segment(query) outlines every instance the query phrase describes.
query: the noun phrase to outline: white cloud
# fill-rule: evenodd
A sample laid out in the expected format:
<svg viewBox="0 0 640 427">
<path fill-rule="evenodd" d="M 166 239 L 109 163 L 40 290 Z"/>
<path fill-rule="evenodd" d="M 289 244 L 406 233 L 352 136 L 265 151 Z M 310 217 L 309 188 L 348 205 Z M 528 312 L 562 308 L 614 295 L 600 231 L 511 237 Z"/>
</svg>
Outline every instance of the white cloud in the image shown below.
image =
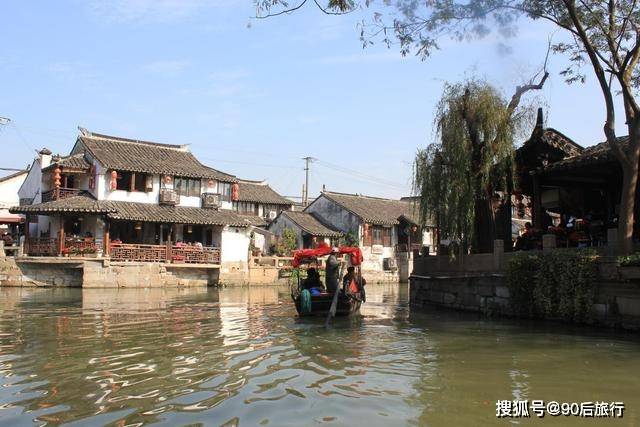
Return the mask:
<svg viewBox="0 0 640 427">
<path fill-rule="evenodd" d="M 180 74 L 185 70 L 191 65 L 191 61 L 181 60 L 159 60 L 145 64 L 142 68 L 145 72 L 163 77 L 174 77 Z"/>
</svg>

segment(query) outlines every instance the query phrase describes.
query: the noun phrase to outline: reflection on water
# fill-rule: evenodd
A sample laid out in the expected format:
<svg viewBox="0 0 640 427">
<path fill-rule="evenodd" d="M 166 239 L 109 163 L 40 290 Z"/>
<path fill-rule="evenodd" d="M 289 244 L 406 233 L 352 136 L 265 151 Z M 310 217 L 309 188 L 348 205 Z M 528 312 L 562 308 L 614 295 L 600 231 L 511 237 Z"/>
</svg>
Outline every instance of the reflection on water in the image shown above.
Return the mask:
<svg viewBox="0 0 640 427">
<path fill-rule="evenodd" d="M 595 330 L 503 321 L 487 321 L 472 315 L 436 310 L 424 314 L 410 313 L 406 285 L 368 285 L 367 301 L 359 318 L 337 320 L 332 328 L 325 331 L 322 320 L 298 320 L 285 287 L 207 289 L 92 290 L 0 289 L 0 425 L 108 425 L 160 424 L 247 425 L 488 425 L 508 423 L 494 418 L 497 399 L 539 399 L 563 401 L 625 401 L 625 418 L 608 421 L 623 426 L 640 425 L 640 344 L 632 335 L 621 336 Z M 545 421 L 550 425 L 581 425 L 584 420 L 564 417 Z"/>
</svg>

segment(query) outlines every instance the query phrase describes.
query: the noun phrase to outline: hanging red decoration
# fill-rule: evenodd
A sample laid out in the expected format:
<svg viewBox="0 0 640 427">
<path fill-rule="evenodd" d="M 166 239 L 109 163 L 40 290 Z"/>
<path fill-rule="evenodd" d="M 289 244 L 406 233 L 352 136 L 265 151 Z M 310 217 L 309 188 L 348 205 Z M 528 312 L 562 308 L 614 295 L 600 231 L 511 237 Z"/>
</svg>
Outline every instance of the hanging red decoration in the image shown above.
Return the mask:
<svg viewBox="0 0 640 427">
<path fill-rule="evenodd" d="M 414 225 L 412 228 L 412 232 L 414 232 L 414 234 L 417 230 L 418 229 L 417 226 Z"/>
<path fill-rule="evenodd" d="M 232 195 L 232 201 L 238 201 L 239 199 L 239 185 L 236 183 L 235 182 L 232 186 L 232 192 L 231 197 Z"/>
<path fill-rule="evenodd" d="M 112 172 L 111 170 L 110 189 L 113 191 L 117 189 L 117 175 L 118 177 L 117 171 L 113 170 Z"/>
<path fill-rule="evenodd" d="M 165 184 L 171 184 L 172 180 L 172 177 L 169 175 L 165 175 L 164 180 Z"/>
<path fill-rule="evenodd" d="M 59 188 L 61 185 L 61 169 L 58 167 L 57 166 L 54 170 L 54 176 L 53 174 L 54 182 L 54 187 Z"/>
<path fill-rule="evenodd" d="M 208 188 L 213 188 L 215 185 L 215 181 L 213 179 L 209 179 L 208 182 Z"/>
</svg>

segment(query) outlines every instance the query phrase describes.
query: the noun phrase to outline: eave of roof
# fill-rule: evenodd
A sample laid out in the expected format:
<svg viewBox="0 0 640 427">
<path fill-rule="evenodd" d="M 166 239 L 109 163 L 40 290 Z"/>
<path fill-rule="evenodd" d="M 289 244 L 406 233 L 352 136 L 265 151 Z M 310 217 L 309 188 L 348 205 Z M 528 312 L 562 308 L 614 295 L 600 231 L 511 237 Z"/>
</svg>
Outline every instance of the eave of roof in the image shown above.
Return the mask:
<svg viewBox="0 0 640 427">
<path fill-rule="evenodd" d="M 238 181 L 236 177 L 200 163 L 196 157 L 184 146 L 148 142 L 96 134 L 86 134 L 78 137 L 78 141 L 88 153 L 107 169 L 144 173 L 163 174 L 192 178 L 213 179 L 220 181 L 234 183 Z"/>
<path fill-rule="evenodd" d="M 29 169 L 25 169 L 25 170 L 18 171 L 0 178 L 0 182 L 2 182 L 18 177 L 23 174 L 27 174 L 29 171 Z"/>
<path fill-rule="evenodd" d="M 344 235 L 344 233 L 330 228 L 316 217 L 315 215 L 305 212 L 283 211 L 280 214 L 287 217 L 292 222 L 298 226 L 301 230 L 313 236 L 326 237 L 340 237 Z"/>
</svg>

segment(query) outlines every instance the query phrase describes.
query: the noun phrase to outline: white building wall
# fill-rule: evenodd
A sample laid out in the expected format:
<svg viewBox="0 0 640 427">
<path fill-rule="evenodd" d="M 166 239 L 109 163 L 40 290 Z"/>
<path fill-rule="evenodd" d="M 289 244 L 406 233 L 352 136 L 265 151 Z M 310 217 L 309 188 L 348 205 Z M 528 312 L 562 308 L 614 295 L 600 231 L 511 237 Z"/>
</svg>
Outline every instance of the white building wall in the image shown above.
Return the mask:
<svg viewBox="0 0 640 427">
<path fill-rule="evenodd" d="M 250 241 L 250 228 L 224 227 L 224 228 L 221 234 L 221 262 L 225 263 L 242 262 L 246 263 L 248 260 Z"/>
<path fill-rule="evenodd" d="M 17 192 L 18 196 L 17 206 L 19 199 L 33 199 L 33 204 L 40 203 L 41 201 L 41 187 L 42 175 L 40 159 L 35 159 L 31 167 L 29 172 L 23 181 Z"/>
</svg>

